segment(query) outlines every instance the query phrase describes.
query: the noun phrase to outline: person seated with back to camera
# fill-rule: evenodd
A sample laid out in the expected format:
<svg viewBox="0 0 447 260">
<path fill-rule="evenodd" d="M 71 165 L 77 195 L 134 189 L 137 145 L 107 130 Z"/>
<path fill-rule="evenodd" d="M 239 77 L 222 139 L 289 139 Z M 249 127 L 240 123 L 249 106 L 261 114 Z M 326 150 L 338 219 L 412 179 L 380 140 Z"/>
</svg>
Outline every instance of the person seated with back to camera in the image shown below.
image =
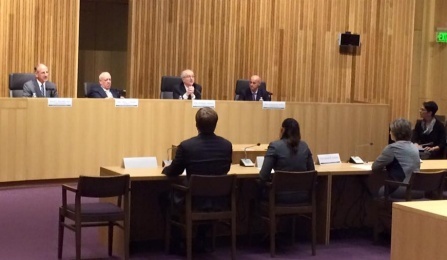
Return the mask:
<svg viewBox="0 0 447 260">
<path fill-rule="evenodd" d="M 280 131 L 280 139 L 269 144 L 259 176 L 262 181 L 270 181 L 272 168 L 276 171 L 310 171 L 315 169 L 311 151 L 306 142 L 301 140 L 301 136 L 299 123 L 294 118 L 287 118 L 282 123 Z M 308 193 L 304 194 L 301 192 L 290 192 L 277 194 L 277 201 L 284 203 L 297 203 L 303 200 L 307 200 Z M 261 197 L 265 199 L 268 195 L 265 189 L 261 189 Z"/>
<path fill-rule="evenodd" d="M 259 88 L 261 84 L 262 81 L 259 75 L 252 75 L 250 79 L 249 84 L 249 88 L 245 89 L 243 93 L 240 96 L 238 100 L 249 101 L 271 101 L 270 96 L 270 94 L 265 89 Z"/>
<path fill-rule="evenodd" d="M 192 100 L 197 99 L 201 99 L 202 87 L 201 85 L 195 83 L 195 76 L 193 71 L 189 69 L 188 69 L 181 72 L 181 77 L 182 81 L 183 82 L 178 85 L 174 86 L 173 93 L 173 99 L 188 99 Z"/>
<path fill-rule="evenodd" d="M 411 127 L 411 123 L 407 120 L 403 118 L 399 118 L 390 123 L 390 131 L 391 137 L 395 142 L 388 145 L 384 148 L 382 152 L 372 164 L 372 168 L 373 174 L 383 174 L 383 169 L 387 169 L 388 179 L 400 182 L 408 183 L 413 172 L 420 170 L 420 161 L 418 148 L 410 141 L 412 132 Z M 392 198 L 405 198 L 405 187 L 401 186 L 399 187 L 391 187 L 389 193 Z M 380 196 L 384 196 L 384 187 L 381 187 L 378 194 Z M 373 191 L 374 196 L 377 193 Z"/>
<path fill-rule="evenodd" d="M 121 91 L 117 89 L 111 88 L 112 82 L 111 76 L 109 72 L 102 72 L 99 76 L 99 86 L 92 86 L 87 95 L 88 98 L 125 98 L 121 95 Z"/>
<path fill-rule="evenodd" d="M 446 143 L 446 134 L 444 125 L 435 117 L 438 108 L 437 104 L 433 101 L 428 101 L 423 103 L 423 106 L 419 110 L 420 116 L 422 120 L 418 120 L 415 126 L 411 140 L 413 143 L 417 144 L 420 151 L 420 155 L 421 159 L 444 159 L 444 151 Z"/>
</svg>

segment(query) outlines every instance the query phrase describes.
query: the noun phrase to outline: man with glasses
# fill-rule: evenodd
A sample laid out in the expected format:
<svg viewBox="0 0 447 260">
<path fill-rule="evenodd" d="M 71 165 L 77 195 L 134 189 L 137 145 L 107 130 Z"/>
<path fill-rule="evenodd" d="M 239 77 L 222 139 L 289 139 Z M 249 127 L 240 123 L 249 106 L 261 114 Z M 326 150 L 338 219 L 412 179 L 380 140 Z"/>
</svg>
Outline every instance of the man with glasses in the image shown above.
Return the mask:
<svg viewBox="0 0 447 260">
<path fill-rule="evenodd" d="M 173 97 L 175 99 L 188 99 L 192 100 L 197 99 L 201 99 L 201 95 L 202 89 L 201 85 L 195 83 L 195 79 L 194 72 L 188 69 L 181 72 L 182 83 L 176 86 L 174 86 Z"/>
</svg>

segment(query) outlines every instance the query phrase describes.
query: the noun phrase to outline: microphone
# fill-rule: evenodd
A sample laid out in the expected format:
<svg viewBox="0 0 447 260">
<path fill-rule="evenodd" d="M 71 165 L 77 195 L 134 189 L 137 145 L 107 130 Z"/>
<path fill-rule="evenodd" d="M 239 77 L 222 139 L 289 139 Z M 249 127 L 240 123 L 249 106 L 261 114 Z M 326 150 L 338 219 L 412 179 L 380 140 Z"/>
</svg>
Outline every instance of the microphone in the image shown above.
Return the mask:
<svg viewBox="0 0 447 260">
<path fill-rule="evenodd" d="M 252 163 L 251 159 L 248 159 L 247 156 L 247 149 L 250 148 L 257 146 L 260 146 L 260 143 L 257 143 L 257 144 L 249 146 L 244 148 L 244 156 L 246 157 L 240 160 L 240 165 L 246 167 L 253 167 L 255 166 L 253 162 Z"/>
<path fill-rule="evenodd" d="M 374 143 L 372 142 L 369 143 L 359 144 L 355 146 L 354 155 L 350 157 L 349 162 L 352 163 L 358 164 L 362 164 L 368 161 L 364 161 L 357 155 L 358 148 L 365 147 L 369 147 L 374 145 Z M 369 156 L 369 149 L 368 151 L 368 158 Z"/>
<path fill-rule="evenodd" d="M 162 167 L 170 166 L 172 162 L 172 160 L 170 158 L 169 151 L 172 151 L 172 149 L 178 147 L 173 145 L 172 147 L 168 148 L 166 152 L 167 152 L 167 159 L 162 161 Z"/>
</svg>

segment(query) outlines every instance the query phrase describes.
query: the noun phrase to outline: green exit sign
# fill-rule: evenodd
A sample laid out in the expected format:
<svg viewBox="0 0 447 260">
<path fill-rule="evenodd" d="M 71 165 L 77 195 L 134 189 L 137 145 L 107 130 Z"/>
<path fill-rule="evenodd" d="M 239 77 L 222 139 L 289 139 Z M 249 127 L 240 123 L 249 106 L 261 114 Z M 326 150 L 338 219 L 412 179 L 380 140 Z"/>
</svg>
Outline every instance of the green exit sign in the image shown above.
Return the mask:
<svg viewBox="0 0 447 260">
<path fill-rule="evenodd" d="M 440 43 L 447 43 L 447 31 L 440 31 L 436 32 L 436 41 Z"/>
</svg>

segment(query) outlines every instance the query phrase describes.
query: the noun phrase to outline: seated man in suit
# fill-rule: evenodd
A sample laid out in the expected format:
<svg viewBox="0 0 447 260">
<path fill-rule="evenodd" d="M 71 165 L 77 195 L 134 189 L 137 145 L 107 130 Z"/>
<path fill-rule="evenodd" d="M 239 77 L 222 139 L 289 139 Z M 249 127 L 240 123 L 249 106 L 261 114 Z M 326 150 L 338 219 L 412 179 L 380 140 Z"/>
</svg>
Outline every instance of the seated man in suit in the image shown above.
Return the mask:
<svg viewBox="0 0 447 260">
<path fill-rule="evenodd" d="M 205 175 L 226 175 L 230 169 L 232 158 L 232 146 L 231 142 L 222 137 L 218 136 L 214 133 L 218 119 L 217 113 L 211 108 L 202 108 L 197 111 L 195 119 L 198 135 L 185 141 L 181 142 L 177 149 L 175 157 L 170 166 L 164 168 L 162 173 L 168 176 L 172 177 L 181 175 L 186 168 L 187 180 L 192 174 Z M 193 203 L 194 207 L 200 210 L 213 209 L 220 206 L 225 201 L 217 200 L 212 200 L 208 198 L 196 198 Z M 176 205 L 183 205 L 184 198 L 177 194 L 165 194 L 160 197 L 160 204 L 164 213 L 170 203 L 171 197 Z M 206 234 L 210 227 L 209 225 L 203 225 L 198 227 L 196 248 L 203 249 L 205 241 Z M 179 232 L 173 231 L 173 242 L 179 242 Z"/>
<path fill-rule="evenodd" d="M 100 86 L 93 86 L 89 91 L 87 94 L 87 97 L 92 98 L 122 98 L 121 93 L 118 89 L 115 89 L 111 88 L 112 82 L 110 73 L 106 72 L 102 72 L 99 76 L 99 82 Z"/>
<path fill-rule="evenodd" d="M 35 68 L 35 73 L 36 79 L 31 80 L 24 83 L 23 90 L 23 97 L 58 97 L 57 89 L 55 84 L 49 81 L 48 80 L 49 73 L 46 65 L 42 64 L 38 64 Z"/>
<path fill-rule="evenodd" d="M 268 92 L 264 89 L 259 88 L 261 84 L 261 79 L 258 75 L 254 75 L 250 77 L 249 88 L 247 88 L 239 98 L 239 100 L 252 101 L 260 101 L 258 100 L 265 101 L 270 101 L 270 96 Z"/>
<path fill-rule="evenodd" d="M 176 86 L 174 86 L 173 91 L 173 98 L 176 99 L 201 99 L 201 95 L 202 89 L 201 85 L 197 84 L 194 81 L 195 77 L 193 71 L 188 69 L 181 72 L 182 83 Z"/>
</svg>

